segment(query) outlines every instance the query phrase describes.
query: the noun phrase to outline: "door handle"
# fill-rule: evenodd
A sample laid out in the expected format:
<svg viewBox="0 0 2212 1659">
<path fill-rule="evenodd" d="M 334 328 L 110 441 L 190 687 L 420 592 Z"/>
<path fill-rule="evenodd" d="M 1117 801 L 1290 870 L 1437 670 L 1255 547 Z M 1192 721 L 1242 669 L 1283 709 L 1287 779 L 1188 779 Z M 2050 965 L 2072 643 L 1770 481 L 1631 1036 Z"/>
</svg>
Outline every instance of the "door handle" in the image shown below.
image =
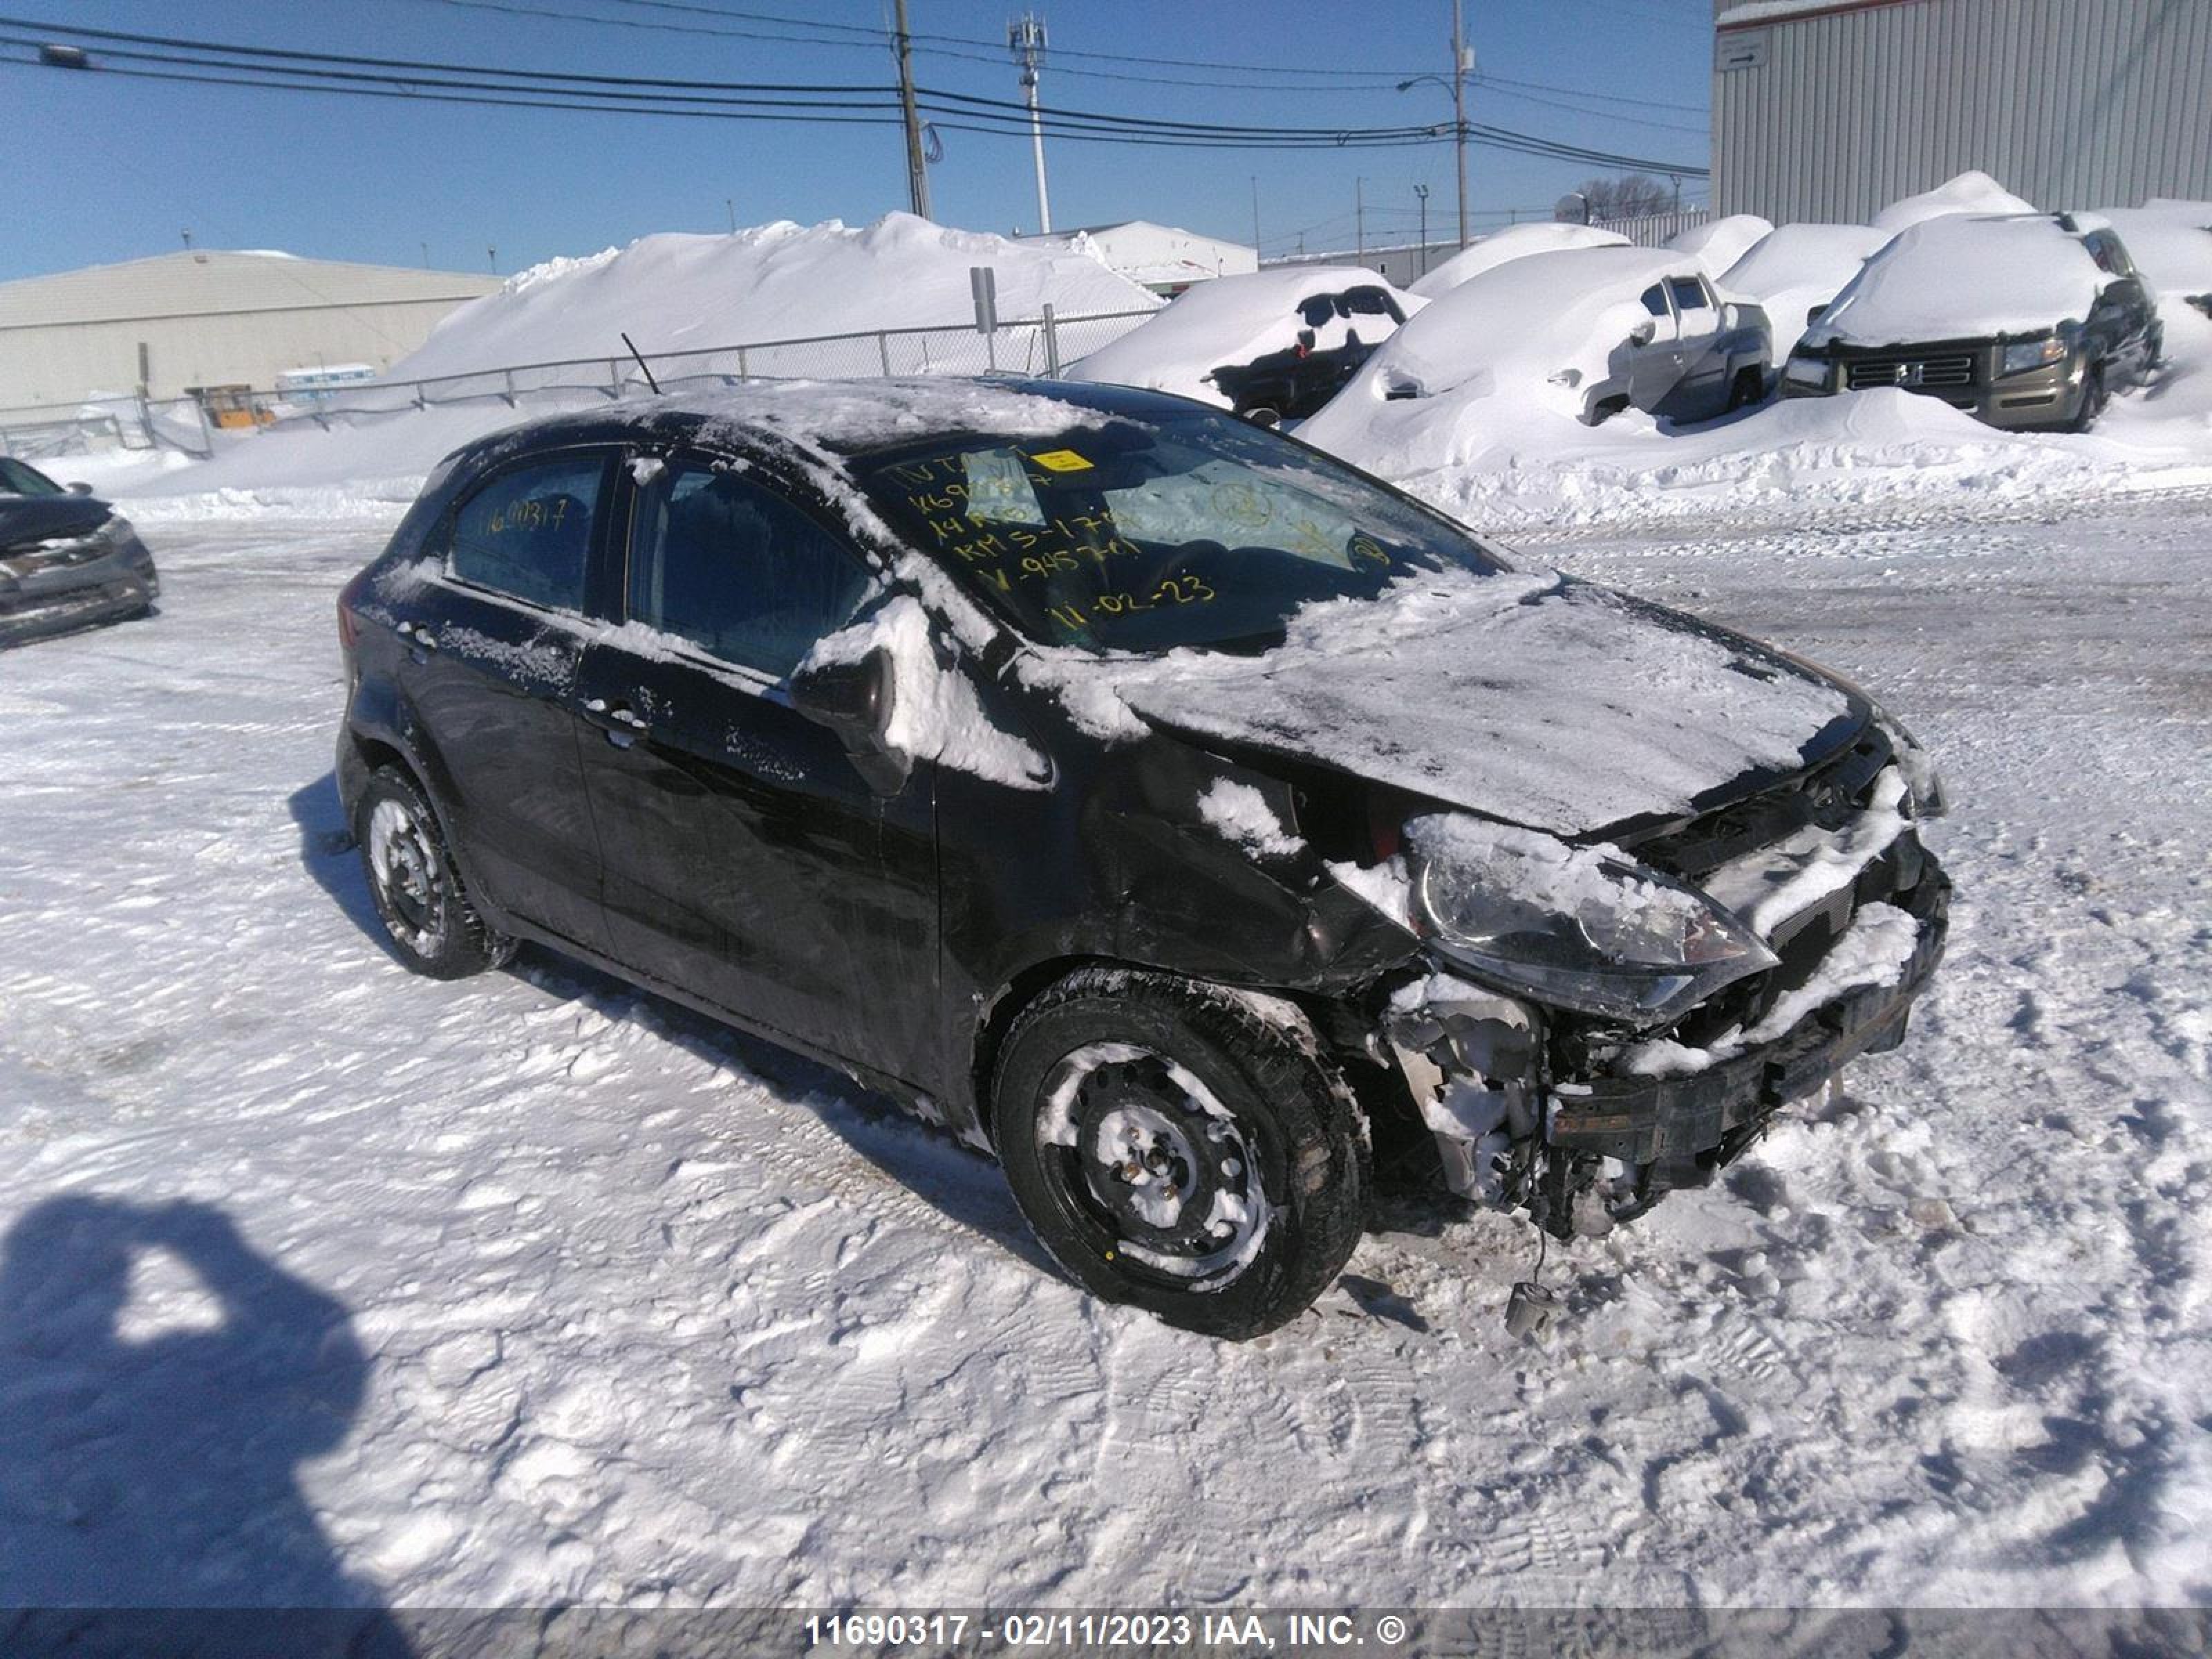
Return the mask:
<svg viewBox="0 0 2212 1659">
<path fill-rule="evenodd" d="M 606 734 L 610 742 L 619 747 L 627 747 L 649 732 L 649 721 L 625 703 L 617 702 L 611 704 L 605 699 L 596 697 L 586 702 L 581 711 L 585 719 Z"/>
</svg>

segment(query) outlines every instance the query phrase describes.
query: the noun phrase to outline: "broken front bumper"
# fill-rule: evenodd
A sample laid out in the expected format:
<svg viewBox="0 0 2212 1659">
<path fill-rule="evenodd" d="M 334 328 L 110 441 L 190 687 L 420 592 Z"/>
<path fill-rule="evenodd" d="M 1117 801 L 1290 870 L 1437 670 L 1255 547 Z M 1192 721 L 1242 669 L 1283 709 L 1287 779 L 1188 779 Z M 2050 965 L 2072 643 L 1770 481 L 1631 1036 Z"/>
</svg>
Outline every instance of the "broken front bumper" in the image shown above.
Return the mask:
<svg viewBox="0 0 2212 1659">
<path fill-rule="evenodd" d="M 1746 1135 L 1785 1103 L 1815 1094 L 1857 1055 L 1893 1048 L 1902 1039 L 1911 1007 L 1941 959 L 1947 939 L 1948 884 L 1931 862 L 1908 910 L 1920 924 L 1919 938 L 1896 983 L 1851 991 L 1816 1009 L 1781 1037 L 1688 1075 L 1601 1077 L 1554 1085 L 1546 1138 L 1552 1146 L 1653 1167 L 1670 1187 L 1693 1184 L 1749 1138 Z"/>
<path fill-rule="evenodd" d="M 1562 1048 L 1544 1028 L 1555 1018 L 1535 1006 L 1468 985 L 1424 990 L 1386 1024 L 1389 1048 L 1436 1146 L 1446 1185 L 1459 1196 L 1490 1204 L 1528 1204 L 1553 1231 L 1571 1231 L 1571 1198 L 1607 1159 L 1627 1173 L 1641 1207 L 1666 1190 L 1702 1184 L 1743 1149 L 1779 1107 L 1816 1093 L 1856 1056 L 1895 1047 L 1903 1038 L 1910 1008 L 1938 964 L 1947 941 L 1949 881 L 1914 838 L 1871 862 L 1859 881 L 1814 908 L 1836 912 L 1838 933 L 1858 902 L 1879 902 L 1903 910 L 1916 924 L 1911 950 L 1890 983 L 1849 989 L 1814 1007 L 1782 1035 L 1686 1073 L 1649 1074 L 1628 1070 L 1620 1044 L 1608 1060 L 1581 1066 L 1561 1062 Z"/>
</svg>

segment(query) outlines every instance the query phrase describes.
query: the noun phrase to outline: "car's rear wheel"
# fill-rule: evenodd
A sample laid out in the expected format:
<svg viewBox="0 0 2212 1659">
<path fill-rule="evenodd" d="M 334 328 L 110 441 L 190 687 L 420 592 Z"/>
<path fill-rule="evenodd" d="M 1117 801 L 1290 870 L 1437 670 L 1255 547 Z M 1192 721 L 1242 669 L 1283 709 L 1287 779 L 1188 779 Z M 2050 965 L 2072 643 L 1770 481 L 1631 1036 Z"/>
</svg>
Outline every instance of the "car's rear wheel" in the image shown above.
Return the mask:
<svg viewBox="0 0 2212 1659">
<path fill-rule="evenodd" d="M 1226 990 L 1152 972 L 1103 969 L 1079 971 L 1038 998 L 1008 1031 L 995 1072 L 992 1115 L 999 1155 L 1018 1205 L 1046 1249 L 1073 1278 L 1101 1298 L 1140 1306 L 1171 1324 L 1218 1337 L 1249 1339 L 1291 1320 L 1334 1281 L 1362 1233 L 1369 1181 L 1365 1138 L 1350 1089 L 1291 1006 L 1255 1003 Z"/>
<path fill-rule="evenodd" d="M 488 927 L 477 910 L 431 808 L 412 780 L 389 766 L 374 772 L 364 789 L 356 811 L 355 834 L 376 909 L 398 957 L 409 968 L 434 978 L 456 979 L 497 966 L 512 956 L 514 943 Z"/>
<path fill-rule="evenodd" d="M 1732 379 L 1726 409 L 1731 412 L 1758 404 L 1765 394 L 1765 377 L 1759 367 L 1747 365 L 1739 369 Z"/>
</svg>

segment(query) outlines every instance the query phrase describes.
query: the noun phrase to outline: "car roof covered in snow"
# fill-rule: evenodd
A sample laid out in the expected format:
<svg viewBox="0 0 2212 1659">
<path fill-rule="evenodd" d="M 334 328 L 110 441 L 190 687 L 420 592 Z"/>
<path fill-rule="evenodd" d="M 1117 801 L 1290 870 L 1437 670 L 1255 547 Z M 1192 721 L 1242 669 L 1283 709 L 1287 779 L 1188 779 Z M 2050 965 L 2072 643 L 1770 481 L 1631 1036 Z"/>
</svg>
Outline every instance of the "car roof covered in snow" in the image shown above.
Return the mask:
<svg viewBox="0 0 2212 1659">
<path fill-rule="evenodd" d="M 1926 220 L 1906 229 L 1871 258 L 1805 337 L 1806 343 L 1882 346 L 2036 331 L 2087 319 L 2107 279 L 2077 235 L 2048 216 L 1972 216 L 1951 215 Z"/>
<path fill-rule="evenodd" d="M 455 452 L 452 460 L 477 462 L 564 445 L 659 440 L 736 449 L 787 448 L 830 459 L 889 448 L 945 433 L 1042 439 L 1104 417 L 1143 416 L 1170 404 L 1189 408 L 1186 401 L 1130 388 L 1034 380 L 920 377 L 901 380 L 758 380 L 626 399 L 589 410 L 562 412 L 501 429 Z"/>
</svg>

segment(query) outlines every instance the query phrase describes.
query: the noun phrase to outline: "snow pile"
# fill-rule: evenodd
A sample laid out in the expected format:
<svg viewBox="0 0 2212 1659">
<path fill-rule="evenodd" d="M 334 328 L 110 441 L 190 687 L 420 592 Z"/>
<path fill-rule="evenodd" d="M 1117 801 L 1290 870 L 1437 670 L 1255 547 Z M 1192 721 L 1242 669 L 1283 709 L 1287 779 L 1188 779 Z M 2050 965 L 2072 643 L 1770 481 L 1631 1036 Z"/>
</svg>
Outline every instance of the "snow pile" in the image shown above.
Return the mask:
<svg viewBox="0 0 2212 1659">
<path fill-rule="evenodd" d="M 1215 368 L 1247 363 L 1264 354 L 1292 349 L 1307 324 L 1299 313 L 1305 301 L 1360 289 L 1382 289 L 1409 318 L 1425 302 L 1410 295 L 1395 293 L 1378 274 L 1358 266 L 1298 265 L 1221 277 L 1192 287 L 1145 324 L 1064 369 L 1068 379 L 1157 389 L 1226 406 L 1229 401 L 1209 378 Z M 1389 315 L 1361 313 L 1311 325 L 1316 350 L 1341 346 L 1354 333 L 1369 344 L 1389 337 L 1398 326 Z"/>
<path fill-rule="evenodd" d="M 2108 279 L 2078 238 L 2049 218 L 1985 218 L 1950 215 L 1923 221 L 1904 231 L 1871 258 L 1804 337 L 1808 346 L 1837 343 L 1876 346 L 2048 331 L 2063 320 L 2085 320 Z"/>
<path fill-rule="evenodd" d="M 1985 172 L 1968 169 L 1930 191 L 1897 200 L 1874 216 L 1871 227 L 1893 235 L 1912 227 L 1942 216 L 1960 215 L 1984 216 L 2037 213 L 2036 205 L 2009 191 Z"/>
<path fill-rule="evenodd" d="M 726 234 L 658 234 L 588 258 L 556 260 L 526 271 L 445 319 L 420 349 L 394 366 L 388 378 L 405 381 L 568 359 L 628 356 L 620 337 L 626 331 L 647 355 L 853 332 L 973 322 L 969 268 L 982 264 L 995 271 L 998 313 L 1004 319 L 1035 318 L 1047 301 L 1062 316 L 1151 310 L 1158 299 L 1084 252 L 950 228 L 896 211 L 861 229 L 833 220 L 806 228 L 787 221 Z"/>
<path fill-rule="evenodd" d="M 1650 319 L 1638 296 L 1650 283 L 1691 266 L 1680 252 L 1624 246 L 1535 253 L 1475 276 L 1431 304 L 1374 354 L 1340 393 L 1298 430 L 1301 437 L 1373 470 L 1396 476 L 1453 465 L 1485 441 L 1518 434 L 1530 406 L 1571 422 L 1583 415 L 1592 385 L 1607 377 L 1615 354 L 1625 354 L 1631 332 Z"/>
<path fill-rule="evenodd" d="M 1694 258 L 1707 275 L 1717 276 L 1729 269 L 1776 228 L 1772 222 L 1757 215 L 1740 214 L 1725 216 L 1680 232 L 1668 241 L 1668 247 Z"/>
<path fill-rule="evenodd" d="M 1767 313 L 1773 330 L 1773 359 L 1784 361 L 1807 326 L 1812 310 L 1829 305 L 1874 254 L 1889 240 L 1887 234 L 1863 225 L 1797 222 L 1778 227 L 1752 246 L 1717 279 L 1721 289 L 1757 301 Z"/>
<path fill-rule="evenodd" d="M 1437 299 L 1476 276 L 1501 264 L 1536 253 L 1573 248 L 1628 246 L 1627 238 L 1596 227 L 1562 222 L 1534 222 L 1510 226 L 1478 239 L 1410 285 L 1410 293 L 1426 299 Z"/>
<path fill-rule="evenodd" d="M 1199 796 L 1200 817 L 1232 842 L 1260 854 L 1285 855 L 1297 852 L 1304 843 L 1285 830 L 1260 788 L 1225 777 L 1215 781 Z"/>
</svg>

